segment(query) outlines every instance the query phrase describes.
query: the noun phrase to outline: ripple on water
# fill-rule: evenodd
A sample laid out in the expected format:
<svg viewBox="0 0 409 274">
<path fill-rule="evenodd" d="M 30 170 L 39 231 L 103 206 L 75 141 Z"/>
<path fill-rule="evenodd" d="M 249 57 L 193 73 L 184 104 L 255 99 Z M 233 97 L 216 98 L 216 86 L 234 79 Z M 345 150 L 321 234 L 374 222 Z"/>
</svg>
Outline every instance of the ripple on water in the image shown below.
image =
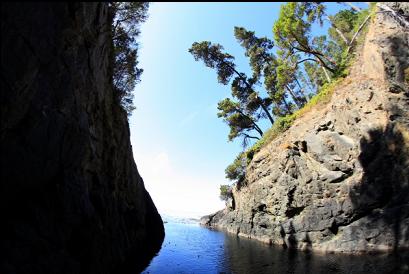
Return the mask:
<svg viewBox="0 0 409 274">
<path fill-rule="evenodd" d="M 391 255 L 384 254 L 359 256 L 336 254 L 319 254 L 293 251 L 266 245 L 257 241 L 238 237 L 231 234 L 211 230 L 201 227 L 197 224 L 183 224 L 170 222 L 165 224 L 166 235 L 160 251 L 143 273 L 207 273 L 247 273 L 251 274 L 264 273 L 286 273 L 319 274 L 336 273 L 361 274 L 383 273 L 398 274 L 409 273 L 409 256 L 408 252 Z"/>
</svg>

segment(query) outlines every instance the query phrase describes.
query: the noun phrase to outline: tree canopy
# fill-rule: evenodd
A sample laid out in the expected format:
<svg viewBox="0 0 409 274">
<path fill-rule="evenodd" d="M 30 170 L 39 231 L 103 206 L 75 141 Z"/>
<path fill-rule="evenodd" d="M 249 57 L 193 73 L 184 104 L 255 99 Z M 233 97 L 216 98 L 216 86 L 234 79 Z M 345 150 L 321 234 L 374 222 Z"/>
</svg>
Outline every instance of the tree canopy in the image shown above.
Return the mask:
<svg viewBox="0 0 409 274">
<path fill-rule="evenodd" d="M 228 199 L 232 197 L 232 190 L 231 186 L 227 185 L 220 185 L 220 194 L 219 198 L 223 201 L 227 201 Z"/>
<path fill-rule="evenodd" d="M 244 73 L 237 71 L 233 56 L 223 51 L 225 49 L 219 44 L 213 44 L 207 41 L 193 43 L 189 51 L 192 54 L 196 61 L 201 60 L 208 67 L 216 70 L 218 82 L 224 85 L 230 84 L 233 99 L 228 98 L 219 102 L 218 107 L 219 112 L 218 116 L 222 118 L 230 127 L 230 132 L 228 138 L 230 141 L 239 136 L 243 137 L 243 144 L 245 147 L 248 143 L 248 139 L 258 139 L 259 137 L 248 133 L 253 130 L 262 137 L 263 132 L 257 124 L 258 119 L 267 117 L 272 124 L 274 121 L 270 112 L 272 102 L 268 96 L 263 98 L 255 89 L 261 73 L 261 62 L 257 66 L 258 59 L 253 57 L 255 72 L 251 78 Z M 244 31 L 239 32 L 244 36 L 237 35 L 241 39 L 242 43 L 249 47 L 250 54 L 254 54 L 254 46 L 245 35 Z M 252 47 L 253 52 L 251 52 L 250 47 Z"/>
<path fill-rule="evenodd" d="M 335 15 L 328 15 L 325 3 L 321 2 L 289 2 L 281 6 L 278 19 L 274 22 L 272 30 L 272 38 L 257 36 L 254 31 L 248 30 L 244 27 L 234 27 L 234 36 L 244 51 L 244 55 L 248 60 L 251 70 L 250 75 L 238 70 L 235 61 L 235 57 L 225 51 L 222 45 L 208 41 L 194 42 L 189 50 L 196 61 L 201 61 L 208 67 L 216 71 L 218 82 L 225 86 L 230 85 L 231 96 L 220 101 L 218 105 L 218 116 L 229 126 L 230 130 L 228 137 L 229 142 L 239 137 L 245 149 L 253 139 L 263 141 L 264 133 L 259 121 L 266 119 L 272 124 L 278 121 L 292 121 L 293 113 L 304 106 L 312 96 L 318 92 L 325 84 L 342 75 L 350 57 L 350 51 L 357 36 L 369 17 L 370 11 L 352 6 L 348 3 L 344 5 L 353 9 L 340 9 Z M 244 178 L 246 158 L 242 152 L 226 170 L 226 177 L 232 180 L 240 181 Z M 326 35 L 316 35 L 313 28 L 323 27 L 325 22 L 330 23 Z"/>
<path fill-rule="evenodd" d="M 114 89 L 120 104 L 129 116 L 135 108 L 133 101 L 134 96 L 132 92 L 135 86 L 140 80 L 143 69 L 138 67 L 138 53 L 139 45 L 136 40 L 140 33 L 140 24 L 147 19 L 147 13 L 149 6 L 149 2 L 110 2 L 110 9 L 112 20 L 111 28 L 113 45 L 113 81 Z"/>
</svg>

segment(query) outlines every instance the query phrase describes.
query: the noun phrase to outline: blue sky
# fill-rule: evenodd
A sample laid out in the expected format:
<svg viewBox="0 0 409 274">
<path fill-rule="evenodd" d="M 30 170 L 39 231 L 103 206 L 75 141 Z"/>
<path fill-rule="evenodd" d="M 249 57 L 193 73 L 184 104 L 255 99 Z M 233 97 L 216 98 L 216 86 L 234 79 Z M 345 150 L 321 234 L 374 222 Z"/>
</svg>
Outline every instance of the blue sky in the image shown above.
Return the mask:
<svg viewBox="0 0 409 274">
<path fill-rule="evenodd" d="M 240 71 L 249 72 L 249 67 L 242 48 L 236 41 L 233 34 L 234 26 L 241 26 L 254 31 L 259 36 L 272 37 L 272 26 L 278 16 L 280 3 L 151 3 L 149 10 L 149 18 L 141 27 L 139 64 L 144 70 L 141 81 L 134 90 L 136 109 L 130 119 L 131 140 L 135 160 L 139 171 L 160 213 L 169 215 L 197 217 L 223 208 L 224 204 L 218 197 L 220 184 L 230 183 L 225 177 L 224 170 L 242 149 L 239 142 L 227 142 L 228 128 L 217 116 L 217 102 L 229 96 L 230 92 L 229 87 L 218 84 L 215 71 L 205 67 L 203 63 L 194 61 L 188 50 L 193 42 L 206 40 L 222 44 L 227 52 L 236 57 L 236 63 Z"/>
</svg>

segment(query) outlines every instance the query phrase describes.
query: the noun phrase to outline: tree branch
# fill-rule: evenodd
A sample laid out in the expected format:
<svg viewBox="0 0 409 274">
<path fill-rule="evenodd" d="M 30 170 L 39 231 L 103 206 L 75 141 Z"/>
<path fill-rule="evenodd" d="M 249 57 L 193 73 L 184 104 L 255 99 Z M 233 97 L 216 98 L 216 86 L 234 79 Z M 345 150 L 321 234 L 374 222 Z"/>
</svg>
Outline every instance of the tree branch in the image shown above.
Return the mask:
<svg viewBox="0 0 409 274">
<path fill-rule="evenodd" d="M 263 132 L 259 126 L 255 123 L 253 119 L 246 114 L 241 111 L 240 109 L 236 108 L 235 109 L 236 111 L 242 115 L 246 117 L 250 120 L 253 125 L 255 130 L 261 135 L 259 136 L 263 136 Z"/>
<path fill-rule="evenodd" d="M 242 74 L 238 72 L 235 68 L 230 65 L 231 64 L 226 63 L 228 67 L 234 71 L 237 75 L 245 84 L 247 88 L 254 91 L 254 90 L 248 82 L 242 75 Z M 273 123 L 274 125 L 274 120 L 269 112 L 267 108 L 263 103 L 261 98 L 259 96 L 257 92 L 257 96 L 260 101 L 260 105 L 261 107 L 267 115 L 272 125 Z"/>
<path fill-rule="evenodd" d="M 313 49 L 308 45 L 304 45 L 290 29 L 290 33 L 302 48 L 299 48 L 294 46 L 294 48 L 300 51 L 311 54 L 317 57 L 326 67 L 326 68 L 332 72 L 334 72 L 334 69 L 331 68 L 326 65 L 323 61 L 320 56 L 321 56 L 331 63 L 336 67 L 337 66 L 336 62 L 332 60 L 332 59 L 320 52 Z"/>
<path fill-rule="evenodd" d="M 245 133 L 241 133 L 246 137 L 244 138 L 248 138 L 260 140 L 260 138 L 255 136 L 251 136 Z"/>
<path fill-rule="evenodd" d="M 325 19 L 329 21 L 331 25 L 342 39 L 345 43 L 347 46 L 349 43 L 349 42 L 345 36 L 341 31 L 342 30 L 339 30 L 335 24 L 330 18 L 329 16 L 325 14 Z"/>
<path fill-rule="evenodd" d="M 359 27 L 357 31 L 352 38 L 348 46 L 347 53 L 348 55 L 350 51 L 353 46 L 353 43 L 362 29 L 363 29 L 364 26 L 371 16 L 371 14 L 369 14 L 364 21 Z"/>
<path fill-rule="evenodd" d="M 307 61 L 313 61 L 319 63 L 316 59 L 311 58 L 307 58 L 305 59 L 304 59 L 300 61 L 297 62 L 293 68 L 293 70 L 296 70 L 297 69 L 299 64 L 304 62 Z"/>
</svg>

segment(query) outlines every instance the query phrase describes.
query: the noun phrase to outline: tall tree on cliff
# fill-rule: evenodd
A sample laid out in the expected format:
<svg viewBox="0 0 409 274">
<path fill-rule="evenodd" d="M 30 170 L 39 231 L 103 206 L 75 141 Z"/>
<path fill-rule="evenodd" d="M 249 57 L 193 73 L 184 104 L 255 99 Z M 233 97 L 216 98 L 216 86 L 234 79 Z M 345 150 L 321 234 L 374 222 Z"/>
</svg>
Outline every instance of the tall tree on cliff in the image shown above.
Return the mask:
<svg viewBox="0 0 409 274">
<path fill-rule="evenodd" d="M 252 116 L 246 112 L 245 107 L 238 102 L 233 101 L 229 98 L 227 98 L 218 102 L 218 117 L 223 119 L 230 127 L 230 132 L 228 136 L 228 140 L 231 141 L 239 136 L 243 137 L 242 143 L 243 147 L 247 146 L 249 139 L 258 139 L 263 135 L 263 131 L 261 129 L 257 124 L 257 120 Z M 254 136 L 251 132 L 254 130 L 258 134 Z"/>
<path fill-rule="evenodd" d="M 279 61 L 273 53 L 272 50 L 274 46 L 274 42 L 266 37 L 258 38 L 260 37 L 255 36 L 255 32 L 246 30 L 244 27 L 235 27 L 234 34 L 236 39 L 245 50 L 245 56 L 249 58 L 250 66 L 252 70 L 252 79 L 257 84 L 262 84 L 259 82 L 263 82 L 265 91 L 268 96 L 264 97 L 265 104 L 269 106 L 271 105 L 273 114 L 277 116 L 281 116 L 290 113 L 289 104 L 285 100 L 287 93 L 277 88 L 277 68 L 279 64 Z M 264 114 L 260 118 L 267 118 Z"/>
<path fill-rule="evenodd" d="M 276 43 L 280 48 L 282 52 L 282 58 L 286 60 L 291 56 L 294 67 L 304 62 L 315 62 L 320 65 L 329 83 L 331 78 L 328 71 L 334 73 L 337 68 L 337 64 L 331 57 L 319 50 L 312 44 L 311 35 L 311 27 L 313 22 L 321 19 L 323 9 L 321 5 L 317 5 L 313 3 L 304 2 L 300 3 L 291 2 L 281 6 L 279 17 L 273 27 L 273 31 Z"/>
<path fill-rule="evenodd" d="M 250 139 L 259 139 L 258 135 L 262 136 L 263 132 L 257 123 L 260 119 L 268 119 L 273 125 L 274 121 L 273 115 L 277 116 L 281 116 L 292 113 L 292 103 L 285 100 L 289 94 L 292 99 L 292 102 L 300 107 L 306 102 L 305 96 L 299 94 L 303 91 L 301 87 L 297 94 L 292 83 L 286 83 L 286 89 L 278 88 L 277 68 L 280 64 L 272 52 L 274 45 L 273 41 L 266 37 L 258 38 L 253 31 L 249 31 L 242 27 L 235 27 L 234 32 L 235 37 L 240 44 L 245 50 L 245 56 L 249 58 L 249 63 L 252 70 L 252 75 L 250 77 L 236 69 L 233 56 L 227 53 L 223 52 L 223 47 L 218 44 L 213 44 L 209 41 L 195 42 L 189 50 L 196 61 L 202 60 L 206 66 L 211 68 L 216 69 L 219 83 L 226 85 L 230 84 L 233 100 L 227 99 L 220 101 L 218 107 L 219 111 L 218 116 L 224 119 L 230 128 L 229 141 L 240 136 L 243 137 L 243 146 L 246 147 Z M 281 70 L 281 74 L 285 75 L 290 73 L 289 68 L 285 67 L 286 71 Z M 263 85 L 264 89 L 261 94 L 256 88 Z M 296 81 L 293 76 L 290 82 Z M 252 134 L 252 130 L 256 132 L 256 135 Z"/>
<path fill-rule="evenodd" d="M 216 69 L 219 83 L 226 85 L 231 84 L 232 95 L 234 100 L 227 99 L 220 101 L 218 107 L 219 111 L 218 116 L 223 117 L 230 127 L 229 141 L 239 136 L 244 137 L 243 142 L 243 146 L 247 145 L 248 139 L 258 139 L 258 137 L 249 134 L 249 130 L 255 130 L 260 136 L 263 134 L 260 128 L 257 124 L 258 120 L 263 117 L 268 117 L 271 123 L 275 123 L 274 122 L 271 112 L 271 100 L 267 98 L 262 98 L 260 94 L 255 89 L 257 78 L 247 76 L 243 73 L 237 71 L 233 56 L 227 53 L 223 52 L 223 47 L 218 44 L 213 44 L 207 41 L 193 43 L 189 51 L 197 61 L 202 60 L 206 66 L 211 68 Z"/>
<path fill-rule="evenodd" d="M 147 13 L 149 6 L 149 2 L 111 2 L 110 7 L 112 19 L 112 25 L 111 27 L 113 43 L 113 82 L 115 91 L 119 102 L 129 116 L 135 108 L 133 101 L 134 96 L 132 92 L 135 86 L 140 80 L 143 69 L 138 67 L 138 53 L 139 45 L 136 40 L 140 33 L 140 24 L 146 20 L 148 16 Z"/>
</svg>

